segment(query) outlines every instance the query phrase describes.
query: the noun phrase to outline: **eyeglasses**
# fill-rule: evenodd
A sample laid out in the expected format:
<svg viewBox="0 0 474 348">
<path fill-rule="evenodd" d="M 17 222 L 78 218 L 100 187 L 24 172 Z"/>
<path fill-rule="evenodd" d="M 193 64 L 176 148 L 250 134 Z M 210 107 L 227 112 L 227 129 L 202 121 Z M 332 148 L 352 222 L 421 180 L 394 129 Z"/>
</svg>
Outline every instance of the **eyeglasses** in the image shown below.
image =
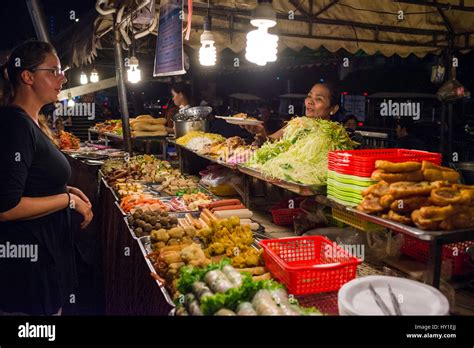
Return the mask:
<svg viewBox="0 0 474 348">
<path fill-rule="evenodd" d="M 66 71 L 69 70 L 70 67 L 66 67 L 65 69 L 57 68 L 36 68 L 26 69 L 31 72 L 42 71 L 48 71 L 52 72 L 55 77 L 64 76 Z"/>
</svg>

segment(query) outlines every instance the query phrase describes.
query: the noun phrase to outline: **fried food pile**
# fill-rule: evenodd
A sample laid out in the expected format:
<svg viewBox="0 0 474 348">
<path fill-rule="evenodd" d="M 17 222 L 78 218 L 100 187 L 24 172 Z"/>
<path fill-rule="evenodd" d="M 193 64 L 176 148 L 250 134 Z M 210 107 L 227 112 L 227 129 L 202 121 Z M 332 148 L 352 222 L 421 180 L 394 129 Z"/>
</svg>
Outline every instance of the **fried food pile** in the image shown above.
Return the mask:
<svg viewBox="0 0 474 348">
<path fill-rule="evenodd" d="M 459 173 L 450 168 L 435 165 L 424 160 L 422 163 L 414 162 L 393 163 L 388 161 L 376 161 L 376 170 L 372 173 L 372 179 L 380 181 L 361 192 L 365 199 L 356 207 L 360 211 L 371 214 L 379 214 L 383 218 L 389 219 L 406 225 L 415 226 L 424 230 L 450 230 L 474 227 L 474 186 L 461 185 L 457 184 L 460 177 Z"/>
</svg>

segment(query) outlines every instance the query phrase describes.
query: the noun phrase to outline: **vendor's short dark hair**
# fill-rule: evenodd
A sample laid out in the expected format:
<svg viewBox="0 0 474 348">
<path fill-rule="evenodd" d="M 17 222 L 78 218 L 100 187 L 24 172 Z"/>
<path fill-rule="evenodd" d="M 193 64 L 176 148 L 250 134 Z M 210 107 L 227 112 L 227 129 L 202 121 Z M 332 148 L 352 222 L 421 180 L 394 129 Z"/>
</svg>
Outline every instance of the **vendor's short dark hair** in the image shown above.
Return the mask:
<svg viewBox="0 0 474 348">
<path fill-rule="evenodd" d="M 191 99 L 191 90 L 190 85 L 187 84 L 183 82 L 177 82 L 179 83 L 174 83 L 172 86 L 172 90 L 173 90 L 177 93 L 182 93 L 188 100 L 189 102 Z"/>
<path fill-rule="evenodd" d="M 321 79 L 320 81 L 315 84 L 317 84 L 325 86 L 329 91 L 330 95 L 330 101 L 331 107 L 333 106 L 340 105 L 340 96 L 341 94 L 339 85 L 336 81 L 332 80 L 325 80 Z"/>
</svg>

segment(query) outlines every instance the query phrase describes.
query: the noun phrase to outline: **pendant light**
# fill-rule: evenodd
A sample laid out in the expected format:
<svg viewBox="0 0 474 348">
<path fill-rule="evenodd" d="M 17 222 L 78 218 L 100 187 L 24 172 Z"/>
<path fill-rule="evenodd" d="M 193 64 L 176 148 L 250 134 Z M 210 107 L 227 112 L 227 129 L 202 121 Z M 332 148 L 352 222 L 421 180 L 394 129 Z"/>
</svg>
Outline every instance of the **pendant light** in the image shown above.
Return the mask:
<svg viewBox="0 0 474 348">
<path fill-rule="evenodd" d="M 94 67 L 91 71 L 90 78 L 91 83 L 95 83 L 99 81 L 99 77 L 98 72 Z"/>
<path fill-rule="evenodd" d="M 82 71 L 81 70 L 80 78 L 80 82 L 83 86 L 84 85 L 88 83 L 88 79 L 86 74 Z"/>
<path fill-rule="evenodd" d="M 256 8 L 252 13 L 252 17 L 250 23 L 258 29 L 251 31 L 247 34 L 246 60 L 261 66 L 265 65 L 269 62 L 275 62 L 277 59 L 278 36 L 268 33 L 268 29 L 275 26 L 277 24 L 276 19 L 276 14 L 270 2 L 260 0 Z"/>
<path fill-rule="evenodd" d="M 211 30 L 212 24 L 211 15 L 210 17 L 209 0 L 208 3 L 208 11 L 207 15 L 204 20 L 203 31 L 200 38 L 201 45 L 202 45 L 199 51 L 199 60 L 201 65 L 206 66 L 214 66 L 216 63 L 216 50 L 214 36 Z"/>
<path fill-rule="evenodd" d="M 127 72 L 127 78 L 130 83 L 137 83 L 142 80 L 141 79 L 141 71 L 139 68 L 139 60 L 136 58 L 135 53 L 135 42 L 133 41 L 132 43 L 131 56 L 129 59 L 128 64 L 129 68 Z"/>
</svg>

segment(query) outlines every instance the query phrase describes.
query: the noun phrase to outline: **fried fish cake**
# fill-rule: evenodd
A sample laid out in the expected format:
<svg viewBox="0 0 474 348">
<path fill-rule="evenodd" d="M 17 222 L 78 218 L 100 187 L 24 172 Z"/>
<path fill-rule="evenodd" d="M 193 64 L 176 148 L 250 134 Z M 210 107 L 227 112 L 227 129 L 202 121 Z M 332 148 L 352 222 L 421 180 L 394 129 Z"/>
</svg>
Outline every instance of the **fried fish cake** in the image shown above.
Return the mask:
<svg viewBox="0 0 474 348">
<path fill-rule="evenodd" d="M 388 219 L 389 219 L 396 222 L 411 226 L 413 225 L 413 222 L 410 216 L 411 215 L 406 215 L 397 213 L 392 210 L 391 209 L 388 213 Z"/>
<path fill-rule="evenodd" d="M 383 180 L 389 183 L 393 183 L 403 181 L 419 182 L 424 180 L 422 171 L 415 171 L 403 173 L 387 173 L 381 170 L 377 169 L 372 174 L 371 178 L 378 181 Z"/>
<path fill-rule="evenodd" d="M 424 206 L 431 205 L 429 198 L 425 196 L 413 196 L 415 197 L 410 197 L 394 200 L 390 207 L 391 210 L 397 213 L 409 213 Z"/>
<path fill-rule="evenodd" d="M 474 217 L 467 212 L 463 212 L 454 215 L 447 219 L 442 221 L 440 224 L 440 228 L 444 230 L 464 229 L 467 228 L 474 227 Z"/>
<path fill-rule="evenodd" d="M 388 194 L 384 195 L 385 196 L 380 197 L 380 202 L 381 206 L 385 209 L 389 209 L 391 205 L 394 201 L 395 199 L 392 195 Z"/>
<path fill-rule="evenodd" d="M 357 210 L 370 214 L 384 212 L 382 211 L 386 210 L 380 203 L 380 197 L 379 197 L 372 195 L 368 195 L 366 196 L 365 196 L 362 202 L 357 206 Z"/>
<path fill-rule="evenodd" d="M 423 230 L 438 230 L 439 228 L 440 222 L 429 219 L 426 219 L 421 216 L 420 208 L 416 210 L 411 213 L 411 217 L 414 224 L 419 228 Z"/>
<path fill-rule="evenodd" d="M 459 207 L 451 205 L 447 205 L 449 206 L 438 207 L 440 206 L 428 206 L 420 208 L 420 214 L 423 219 L 429 219 L 435 221 L 442 221 L 459 212 Z"/>
<path fill-rule="evenodd" d="M 421 170 L 422 164 L 418 162 L 411 161 L 396 163 L 384 160 L 377 160 L 375 163 L 375 167 L 376 169 L 380 169 L 386 172 L 387 173 L 403 173 L 417 171 Z"/>
<path fill-rule="evenodd" d="M 396 199 L 415 196 L 429 196 L 434 186 L 427 182 L 420 182 L 416 183 L 416 182 L 403 181 L 401 182 L 392 183 L 389 187 L 388 193 Z"/>
<path fill-rule="evenodd" d="M 422 164 L 422 170 L 421 168 L 423 174 L 424 180 L 431 181 L 435 181 L 439 180 L 444 181 L 448 181 L 451 183 L 457 183 L 460 178 L 460 174 L 453 169 L 447 167 L 439 166 L 427 161 L 423 161 Z"/>
<path fill-rule="evenodd" d="M 376 184 L 372 185 L 364 190 L 362 192 L 362 196 L 372 195 L 380 197 L 388 193 L 389 185 L 386 181 L 381 181 Z"/>
</svg>

